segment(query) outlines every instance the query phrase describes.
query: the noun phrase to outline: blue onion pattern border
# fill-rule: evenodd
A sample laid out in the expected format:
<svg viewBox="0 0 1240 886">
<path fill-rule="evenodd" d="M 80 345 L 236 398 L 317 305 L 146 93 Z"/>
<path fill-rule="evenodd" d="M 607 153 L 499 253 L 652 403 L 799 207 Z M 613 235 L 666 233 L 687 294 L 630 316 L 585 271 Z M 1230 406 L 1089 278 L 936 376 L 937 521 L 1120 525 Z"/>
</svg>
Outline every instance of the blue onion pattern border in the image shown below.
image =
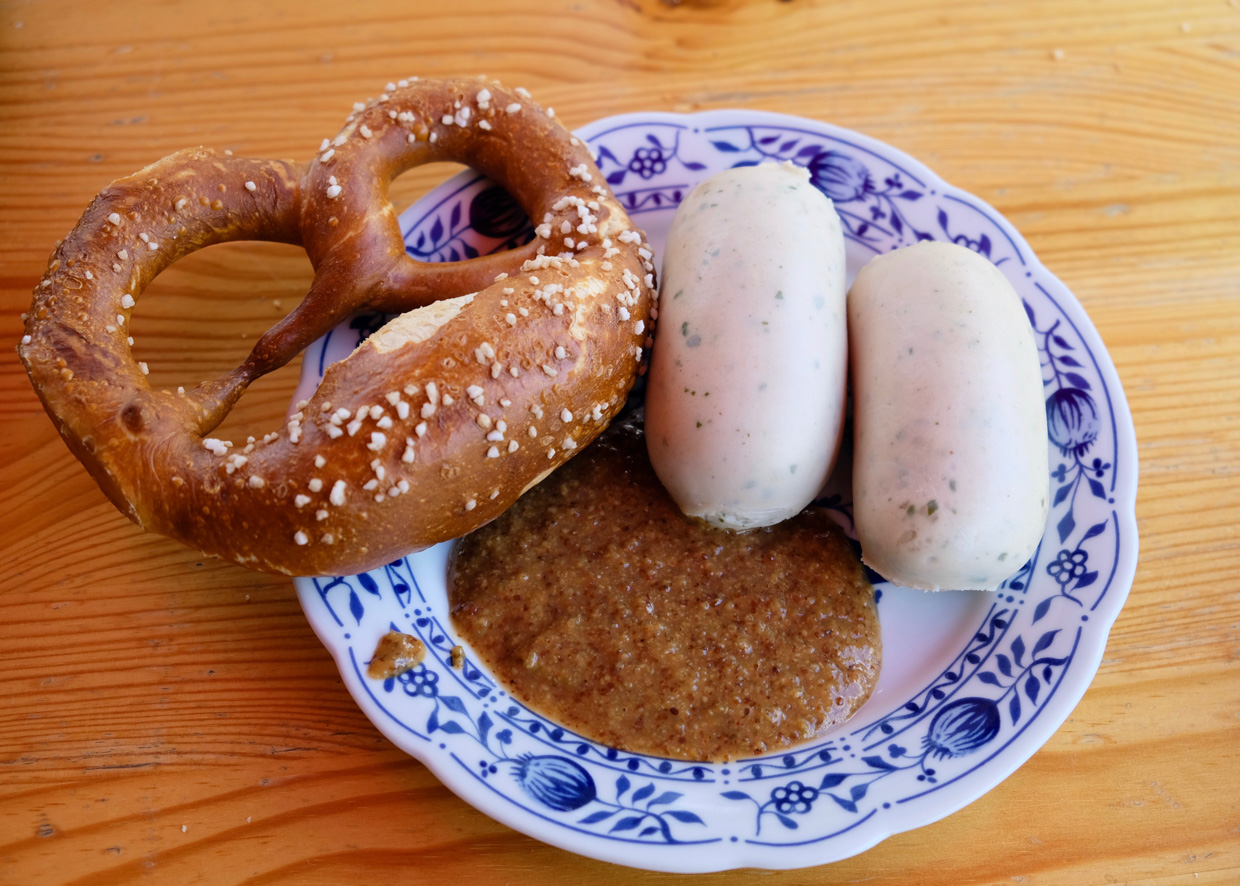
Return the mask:
<svg viewBox="0 0 1240 886">
<path fill-rule="evenodd" d="M 697 180 L 722 169 L 774 159 L 800 163 L 837 206 L 850 243 L 874 253 L 925 239 L 948 239 L 975 250 L 1003 268 L 1023 294 L 1042 360 L 1052 461 L 1052 515 L 1043 545 L 996 594 L 993 604 L 956 658 L 901 705 L 811 746 L 729 765 L 688 764 L 607 749 L 559 727 L 513 700 L 471 660 L 460 672 L 450 669 L 451 633 L 422 593 L 411 557 L 363 575 L 298 581 L 304 606 L 329 648 L 348 653 L 341 667 L 388 722 L 413 739 L 449 782 L 463 777 L 501 804 L 487 809 L 521 829 L 584 854 L 633 864 L 604 844 L 642 844 L 687 852 L 705 842 L 760 847 L 820 847 L 806 864 L 850 855 L 899 827 L 877 824 L 894 810 L 976 775 L 1020 742 L 1069 681 L 1078 697 L 1092 675 L 1091 663 L 1076 661 L 1086 631 L 1105 633 L 1119 606 L 1112 604 L 1102 625 L 1088 623 L 1109 592 L 1128 593 L 1116 491 L 1122 471 L 1136 468 L 1121 462 L 1117 398 L 1078 324 L 1050 290 L 1058 286 L 987 207 L 951 188 L 896 151 L 826 125 L 770 115 L 744 114 L 741 121 L 661 115 L 594 126 L 588 139 L 615 194 L 635 217 L 672 210 Z M 525 242 L 529 225 L 502 192 L 468 172 L 436 190 L 404 217 L 408 251 L 420 260 L 452 260 Z M 361 676 L 366 649 L 352 645 L 354 632 L 371 642 L 377 623 L 419 635 L 432 653 L 427 662 L 400 678 L 377 685 Z M 713 870 L 742 863 L 717 854 L 709 861 L 643 863 L 668 870 Z M 383 321 L 370 315 L 332 333 L 360 340 Z M 831 842 L 868 824 L 882 832 L 847 849 Z M 847 501 L 825 503 L 847 513 Z"/>
</svg>

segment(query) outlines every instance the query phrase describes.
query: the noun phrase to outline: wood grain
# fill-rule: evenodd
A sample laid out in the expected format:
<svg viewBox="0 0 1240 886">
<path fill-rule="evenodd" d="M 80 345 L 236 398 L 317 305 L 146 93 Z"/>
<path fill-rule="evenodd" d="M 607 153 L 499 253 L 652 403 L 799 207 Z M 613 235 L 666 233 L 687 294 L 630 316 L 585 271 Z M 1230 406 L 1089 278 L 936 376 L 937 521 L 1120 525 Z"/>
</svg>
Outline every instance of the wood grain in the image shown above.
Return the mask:
<svg viewBox="0 0 1240 886">
<path fill-rule="evenodd" d="M 49 252 L 104 183 L 192 143 L 305 161 L 357 101 L 399 76 L 485 73 L 531 89 L 571 125 L 623 111 L 744 107 L 803 114 L 862 131 L 903 149 L 1003 212 L 1086 306 L 1119 369 L 1136 423 L 1141 460 L 1139 573 L 1094 683 L 1067 723 L 1025 766 L 987 796 L 937 824 L 891 838 L 853 860 L 765 878 L 787 884 L 1221 884 L 1240 880 L 1240 317 L 1240 3 L 1222 0 L 842 1 L 468 0 L 447 4 L 284 2 L 8 2 L 0 5 L 0 340 L 12 343 Z M 138 530 L 113 509 L 57 438 L 9 347 L 0 367 L 0 883 L 342 883 L 369 879 L 492 883 L 662 883 L 680 879 L 581 859 L 516 834 L 458 801 L 419 764 L 394 750 L 358 712 L 300 612 L 289 582 L 215 562 Z M 297 249 L 234 243 L 187 258 L 159 279 L 134 316 L 136 348 L 161 384 L 193 381 L 225 371 L 304 292 L 312 271 Z M 288 367 L 248 391 L 229 423 L 235 434 L 274 425 L 292 393 L 297 367 Z M 409 202 L 452 170 L 420 168 L 398 181 L 396 203 Z M 701 876 L 701 883 L 748 881 L 755 873 Z"/>
</svg>

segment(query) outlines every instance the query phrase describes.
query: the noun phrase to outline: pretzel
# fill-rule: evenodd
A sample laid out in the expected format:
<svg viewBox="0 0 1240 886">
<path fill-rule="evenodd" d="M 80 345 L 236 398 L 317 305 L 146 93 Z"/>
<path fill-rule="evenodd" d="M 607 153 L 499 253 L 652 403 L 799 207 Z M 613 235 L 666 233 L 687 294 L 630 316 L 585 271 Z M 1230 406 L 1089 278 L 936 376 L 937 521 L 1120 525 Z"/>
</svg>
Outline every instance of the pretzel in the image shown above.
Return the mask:
<svg viewBox="0 0 1240 886">
<path fill-rule="evenodd" d="M 605 184 L 586 148 L 523 92 L 478 79 L 392 83 L 378 99 L 357 107 L 338 136 L 325 143 L 307 168 L 285 161 L 243 159 L 201 148 L 178 152 L 103 190 L 55 252 L 35 293 L 19 352 L 33 385 L 68 445 L 119 509 L 141 526 L 256 570 L 321 576 L 363 571 L 482 526 L 594 438 L 620 409 L 649 349 L 656 295 L 649 249 Z M 244 238 L 304 245 L 316 274 L 304 301 L 262 337 L 239 368 L 190 390 L 154 390 L 131 352 L 128 317 L 150 281 L 174 261 L 206 245 Z M 505 187 L 538 224 L 533 242 L 486 258 L 439 264 L 418 263 L 408 256 L 386 191 L 391 180 L 411 166 L 444 159 L 469 164 Z M 399 314 L 326 372 L 315 394 L 270 435 L 239 445 L 210 436 L 251 381 L 281 366 L 348 315 L 365 307 Z"/>
</svg>

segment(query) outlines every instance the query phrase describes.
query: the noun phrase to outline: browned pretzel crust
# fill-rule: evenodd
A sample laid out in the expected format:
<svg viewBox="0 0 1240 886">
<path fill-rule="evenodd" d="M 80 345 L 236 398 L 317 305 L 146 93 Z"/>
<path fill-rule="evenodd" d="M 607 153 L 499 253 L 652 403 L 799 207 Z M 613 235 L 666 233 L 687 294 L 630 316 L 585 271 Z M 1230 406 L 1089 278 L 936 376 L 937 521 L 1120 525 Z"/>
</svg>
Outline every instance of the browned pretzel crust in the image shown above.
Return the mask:
<svg viewBox="0 0 1240 886">
<path fill-rule="evenodd" d="M 324 143 L 308 170 L 288 162 L 240 159 L 201 149 L 181 151 L 105 188 L 57 250 L 34 296 L 19 354 L 43 403 L 69 445 L 117 507 L 141 526 L 254 569 L 319 576 L 366 570 L 428 545 L 464 534 L 492 519 L 599 433 L 622 406 L 649 345 L 655 295 L 649 250 L 604 183 L 587 150 L 523 92 L 478 79 L 394 83 L 375 101 L 357 107 L 336 139 Z M 130 350 L 128 316 L 150 281 L 173 261 L 206 245 L 242 238 L 304 244 L 317 273 L 305 301 L 261 339 L 242 366 L 189 392 L 152 389 Z M 441 265 L 418 263 L 407 257 L 386 187 L 404 169 L 437 159 L 464 162 L 503 184 L 537 223 L 537 237 L 525 247 L 485 258 Z M 282 428 L 241 446 L 209 436 L 252 380 L 280 366 L 354 310 L 364 307 L 403 312 L 327 372 L 317 391 Z"/>
</svg>

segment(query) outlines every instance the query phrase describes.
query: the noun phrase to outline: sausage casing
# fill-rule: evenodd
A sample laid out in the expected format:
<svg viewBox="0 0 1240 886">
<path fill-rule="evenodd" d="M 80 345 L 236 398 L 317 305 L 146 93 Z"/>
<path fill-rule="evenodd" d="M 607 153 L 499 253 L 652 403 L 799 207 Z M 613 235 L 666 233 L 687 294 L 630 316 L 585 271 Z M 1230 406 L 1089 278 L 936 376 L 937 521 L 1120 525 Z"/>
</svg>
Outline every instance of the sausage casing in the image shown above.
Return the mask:
<svg viewBox="0 0 1240 886">
<path fill-rule="evenodd" d="M 1048 512 L 1048 443 L 1039 358 L 1030 323 L 1015 289 L 992 263 L 961 245 L 927 241 L 877 257 L 862 269 L 847 296 L 854 408 L 854 517 L 865 563 L 894 583 L 921 589 L 993 589 L 1025 563 L 1041 540 Z"/>
<path fill-rule="evenodd" d="M 789 163 L 727 170 L 701 183 L 682 201 L 669 233 L 662 272 L 660 332 L 653 351 L 646 411 L 648 449 L 657 474 L 684 512 L 725 528 L 745 529 L 774 524 L 801 511 L 822 488 L 838 452 L 846 393 L 845 258 L 841 226 L 830 200 L 810 184 L 807 171 Z"/>
</svg>

